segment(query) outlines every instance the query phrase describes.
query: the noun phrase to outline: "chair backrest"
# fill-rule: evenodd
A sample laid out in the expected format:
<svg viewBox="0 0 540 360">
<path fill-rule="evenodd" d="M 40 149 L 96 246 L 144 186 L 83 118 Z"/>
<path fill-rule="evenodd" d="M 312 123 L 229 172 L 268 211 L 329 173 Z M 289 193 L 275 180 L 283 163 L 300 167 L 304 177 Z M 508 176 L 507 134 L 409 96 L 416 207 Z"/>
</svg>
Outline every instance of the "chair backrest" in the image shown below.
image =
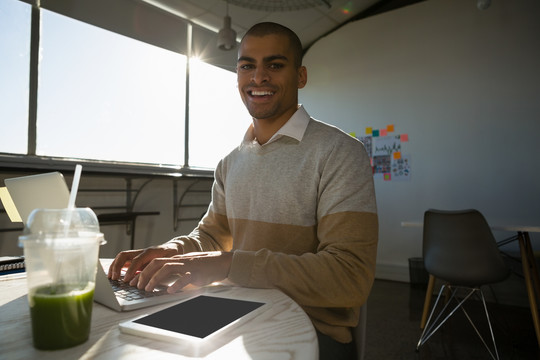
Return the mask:
<svg viewBox="0 0 540 360">
<path fill-rule="evenodd" d="M 454 285 L 477 286 L 503 281 L 509 274 L 509 269 L 506 265 L 499 251 L 490 228 L 484 217 L 479 211 L 472 209 L 468 210 L 448 211 L 430 209 L 424 213 L 423 247 L 423 254 L 425 266 L 427 272 Z"/>
</svg>

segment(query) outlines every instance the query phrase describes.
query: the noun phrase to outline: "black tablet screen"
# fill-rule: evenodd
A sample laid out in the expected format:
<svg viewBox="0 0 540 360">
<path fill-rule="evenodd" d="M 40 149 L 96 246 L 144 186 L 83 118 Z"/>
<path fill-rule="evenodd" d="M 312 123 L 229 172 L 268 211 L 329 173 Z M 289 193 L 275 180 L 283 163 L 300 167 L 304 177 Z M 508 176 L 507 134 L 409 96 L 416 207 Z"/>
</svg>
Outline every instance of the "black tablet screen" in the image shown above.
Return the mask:
<svg viewBox="0 0 540 360">
<path fill-rule="evenodd" d="M 265 304 L 246 300 L 232 299 L 201 295 L 134 321 L 136 323 L 142 324 L 199 338 L 204 338 L 214 332 L 258 308 Z"/>
</svg>

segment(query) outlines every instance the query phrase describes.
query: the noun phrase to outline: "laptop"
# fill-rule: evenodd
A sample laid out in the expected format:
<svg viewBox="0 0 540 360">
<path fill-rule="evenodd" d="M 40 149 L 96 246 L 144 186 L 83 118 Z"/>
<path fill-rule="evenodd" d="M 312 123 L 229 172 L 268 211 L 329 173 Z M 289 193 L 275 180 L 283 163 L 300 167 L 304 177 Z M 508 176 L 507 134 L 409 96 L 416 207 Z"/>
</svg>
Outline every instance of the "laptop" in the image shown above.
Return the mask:
<svg viewBox="0 0 540 360">
<path fill-rule="evenodd" d="M 42 174 L 6 179 L 4 181 L 10 197 L 24 224 L 27 220 L 29 215 L 35 208 L 67 208 L 69 201 L 69 191 L 63 175 L 59 172 L 51 172 Z M 122 282 L 108 279 L 106 273 L 113 259 L 103 259 L 99 261 L 96 277 L 96 285 L 93 300 L 116 311 L 128 311 L 173 301 L 186 299 L 200 294 L 204 291 L 199 288 L 181 291 L 174 294 L 167 293 L 164 287 L 151 292 L 145 292 Z"/>
<path fill-rule="evenodd" d="M 185 300 L 195 296 L 203 294 L 207 288 L 190 287 L 186 290 L 183 290 L 173 294 L 169 294 L 166 290 L 166 287 L 157 288 L 152 292 L 148 292 L 129 285 L 121 281 L 115 281 L 108 278 L 106 274 L 113 259 L 100 259 L 97 269 L 94 301 L 120 312 L 133 310 L 169 302 Z"/>
<path fill-rule="evenodd" d="M 28 217 L 32 211 L 37 208 L 41 208 L 58 209 L 67 208 L 70 196 L 68 187 L 62 174 L 58 172 L 47 173 L 7 179 L 3 180 L 13 203 L 23 223 L 26 224 Z"/>
</svg>

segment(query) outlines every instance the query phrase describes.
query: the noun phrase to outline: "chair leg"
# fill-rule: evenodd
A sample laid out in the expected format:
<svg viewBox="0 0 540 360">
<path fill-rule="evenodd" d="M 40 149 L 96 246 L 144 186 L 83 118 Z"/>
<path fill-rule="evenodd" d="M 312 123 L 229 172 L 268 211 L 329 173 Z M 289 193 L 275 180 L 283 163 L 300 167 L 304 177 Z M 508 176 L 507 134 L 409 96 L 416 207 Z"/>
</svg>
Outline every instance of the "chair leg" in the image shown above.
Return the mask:
<svg viewBox="0 0 540 360">
<path fill-rule="evenodd" d="M 434 276 L 430 274 L 427 288 L 426 292 L 424 305 L 422 317 L 420 327 L 422 329 L 424 329 L 426 324 L 430 306 L 432 295 L 433 297 L 433 290 L 435 282 L 435 278 Z"/>
<path fill-rule="evenodd" d="M 449 306 L 452 299 L 455 298 L 458 290 L 458 288 L 454 288 L 451 293 L 450 301 L 446 301 L 442 309 L 433 321 L 431 320 L 437 308 L 438 303 L 441 298 L 443 293 L 447 287 L 450 288 L 450 285 L 444 284 L 441 288 L 429 317 L 427 323 L 417 344 L 416 351 L 442 326 L 455 312 L 474 292 L 474 290 L 469 292 L 465 298 L 460 301 L 456 299 L 458 303 L 448 314 L 444 319 L 440 320 L 440 319 L 444 314 Z"/>
<path fill-rule="evenodd" d="M 470 323 L 493 359 L 499 360 L 497 348 L 491 323 L 482 291 L 478 288 L 469 288 L 469 291 L 465 297 L 460 300 L 457 297 L 457 292 L 460 288 L 459 287 L 455 288 L 445 283 L 441 288 L 438 295 L 425 327 L 417 344 L 416 350 L 419 351 L 419 348 L 454 314 L 457 309 L 461 308 Z M 483 304 L 485 313 L 489 328 L 494 348 L 494 355 L 493 353 L 476 327 L 463 305 L 476 291 L 480 292 L 481 299 Z M 452 288 L 450 299 L 446 301 L 441 311 L 440 311 L 432 322 L 432 318 L 436 310 L 438 304 L 445 290 L 449 289 Z M 453 298 L 457 303 L 442 320 L 440 320 L 447 310 Z"/>
<path fill-rule="evenodd" d="M 540 293 L 535 292 L 540 292 L 540 282 L 537 268 L 536 267 L 536 262 L 528 233 L 519 232 L 518 237 L 522 261 L 522 264 L 525 281 L 531 312 L 534 327 L 539 347 L 540 347 L 540 317 L 537 305 L 537 295 L 540 296 Z M 535 284 L 536 286 L 536 291 L 535 290 Z"/>
<path fill-rule="evenodd" d="M 475 289 L 480 293 L 480 297 L 483 305 L 486 318 L 489 328 L 494 351 L 495 355 L 494 355 L 484 339 L 468 314 L 464 307 L 461 308 L 468 320 L 486 348 L 493 359 L 499 360 L 499 356 L 494 335 L 486 303 L 482 290 L 478 288 L 479 289 Z"/>
</svg>

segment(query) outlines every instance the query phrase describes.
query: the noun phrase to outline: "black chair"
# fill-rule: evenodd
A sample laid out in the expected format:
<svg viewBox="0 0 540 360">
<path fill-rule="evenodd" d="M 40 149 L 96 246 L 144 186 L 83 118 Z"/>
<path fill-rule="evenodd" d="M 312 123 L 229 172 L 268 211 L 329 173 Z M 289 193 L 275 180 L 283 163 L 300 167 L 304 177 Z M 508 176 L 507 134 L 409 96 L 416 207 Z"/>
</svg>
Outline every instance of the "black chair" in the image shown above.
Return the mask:
<svg viewBox="0 0 540 360">
<path fill-rule="evenodd" d="M 424 219 L 423 242 L 423 254 L 426 271 L 431 275 L 446 282 L 441 288 L 432 310 L 417 345 L 417 350 L 452 316 L 457 309 L 461 308 L 493 359 L 499 359 L 497 348 L 485 300 L 481 286 L 499 282 L 509 277 L 510 271 L 500 253 L 490 228 L 482 214 L 478 210 L 444 211 L 431 209 L 425 212 Z M 463 305 L 473 294 L 477 295 L 482 301 L 493 344 L 493 350 L 487 344 L 468 314 Z M 437 315 L 433 319 L 438 303 L 446 289 L 450 293 L 450 297 Z M 451 307 L 451 303 L 456 305 Z"/>
</svg>

